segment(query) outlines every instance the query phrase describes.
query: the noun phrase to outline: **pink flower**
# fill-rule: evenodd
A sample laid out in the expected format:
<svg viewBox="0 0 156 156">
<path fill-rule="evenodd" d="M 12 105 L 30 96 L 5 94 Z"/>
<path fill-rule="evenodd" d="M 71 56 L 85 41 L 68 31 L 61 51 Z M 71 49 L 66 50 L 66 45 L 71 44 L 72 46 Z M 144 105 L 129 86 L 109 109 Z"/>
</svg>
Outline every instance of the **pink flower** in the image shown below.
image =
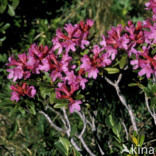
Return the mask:
<svg viewBox="0 0 156 156">
<path fill-rule="evenodd" d="M 51 69 L 50 68 L 49 57 L 44 58 L 41 62 L 41 63 L 38 68 L 39 70 L 47 72 Z"/>
<path fill-rule="evenodd" d="M 153 26 L 150 26 L 150 31 L 145 31 L 145 42 L 147 43 L 151 43 L 149 44 L 154 43 L 155 45 L 156 41 L 156 37 L 155 39 L 156 31 L 156 25 L 155 22 Z"/>
<path fill-rule="evenodd" d="M 102 37 L 102 41 L 100 43 L 101 46 L 106 47 L 107 45 L 106 40 L 104 34 Z"/>
<path fill-rule="evenodd" d="M 18 102 L 20 98 L 18 93 L 14 91 L 11 93 L 11 101 L 15 101 Z"/>
<path fill-rule="evenodd" d="M 91 78 L 96 79 L 97 75 L 99 71 L 97 68 L 97 65 L 95 64 L 94 63 L 87 55 L 84 55 L 82 59 L 81 57 L 82 65 L 81 63 L 80 68 L 86 70 L 84 71 L 88 73 L 88 77 Z"/>
<path fill-rule="evenodd" d="M 52 39 L 53 45 L 53 49 L 54 51 L 58 49 L 58 55 L 60 55 L 61 54 L 63 50 L 63 46 L 62 46 L 61 42 L 60 42 L 58 37 L 56 37 Z"/>
<path fill-rule="evenodd" d="M 34 98 L 34 97 L 36 94 L 36 88 L 35 90 L 34 86 L 30 86 L 29 88 L 28 86 L 27 92 L 27 96 L 32 97 L 30 98 Z"/>
<path fill-rule="evenodd" d="M 55 70 L 53 71 L 52 71 L 50 75 L 53 82 L 56 81 L 57 78 L 62 79 L 62 75 L 61 72 L 60 72 L 56 70 Z"/>
<path fill-rule="evenodd" d="M 70 85 L 75 85 L 76 86 L 77 85 L 81 87 L 83 89 L 85 89 L 85 83 L 89 81 L 88 80 L 84 78 L 83 79 L 80 75 L 76 76 L 74 73 L 74 71 L 70 71 L 72 72 L 67 72 L 66 75 L 65 80 L 68 81 L 69 86 Z"/>
<path fill-rule="evenodd" d="M 101 56 L 102 60 L 102 64 L 101 62 L 102 67 L 105 67 L 111 64 L 113 59 L 114 59 L 116 55 L 112 54 L 111 55 L 112 58 L 110 58 L 110 55 L 108 51 Z M 112 60 L 111 61 L 111 59 L 112 59 Z"/>
<path fill-rule="evenodd" d="M 17 79 L 22 79 L 23 77 L 23 73 L 24 75 L 23 69 L 20 67 L 14 67 L 16 68 L 7 69 L 7 72 L 9 72 L 8 79 L 13 79 L 14 83 Z"/>
<path fill-rule="evenodd" d="M 91 78 L 96 79 L 99 72 L 99 70 L 97 68 L 93 67 L 91 67 L 89 71 L 88 69 L 88 77 Z"/>
<path fill-rule="evenodd" d="M 111 58 L 111 60 L 114 60 L 116 56 L 118 51 L 114 48 L 110 47 L 112 46 L 107 46 L 106 49 L 107 56 Z"/>
<path fill-rule="evenodd" d="M 49 46 L 42 46 L 44 45 L 39 46 L 35 44 L 32 44 L 30 48 L 29 49 L 28 53 L 29 55 L 34 57 L 34 59 L 38 59 L 41 60 L 46 57 L 49 53 L 50 51 L 48 47 Z"/>
<path fill-rule="evenodd" d="M 81 42 L 80 47 L 83 49 L 86 47 L 84 46 L 88 46 L 90 42 L 86 40 L 81 40 Z"/>
<path fill-rule="evenodd" d="M 38 63 L 39 65 L 38 61 L 35 60 L 33 56 L 28 55 L 28 57 L 24 52 L 23 54 L 19 54 L 18 56 L 18 60 L 17 61 L 12 57 L 9 58 L 9 63 L 6 65 L 11 66 L 13 66 L 13 68 L 9 69 L 6 70 L 9 72 L 8 79 L 13 79 L 13 81 L 16 81 L 18 79 L 23 79 L 21 78 L 27 79 L 31 76 L 31 72 L 35 73 L 39 73 L 37 71 Z"/>
<path fill-rule="evenodd" d="M 34 86 L 29 86 L 25 83 L 21 84 L 23 85 L 16 85 L 18 84 L 14 85 L 10 85 L 12 86 L 10 87 L 13 92 L 12 93 L 11 100 L 14 101 L 14 99 L 17 103 L 19 100 L 21 95 L 22 96 L 28 95 L 26 96 L 33 98 L 34 98 L 34 97 L 36 94 L 36 88 L 35 90 Z"/>
<path fill-rule="evenodd" d="M 71 51 L 75 52 L 76 50 L 76 46 L 78 46 L 82 48 L 83 50 L 85 47 L 85 46 L 89 45 L 89 41 L 87 39 L 89 33 L 89 29 L 92 27 L 94 22 L 92 20 L 88 19 L 85 24 L 82 20 L 79 24 L 71 25 L 73 24 L 66 24 L 64 28 L 65 32 L 64 34 L 61 30 L 62 29 L 57 29 L 56 33 L 56 37 L 52 40 L 53 44 L 53 48 L 51 49 L 55 50 L 58 49 L 58 54 L 59 56 L 62 52 L 64 48 L 66 53 L 67 53 Z"/>
<path fill-rule="evenodd" d="M 77 78 L 75 74 L 74 75 L 74 71 L 70 71 L 72 72 L 66 72 L 65 75 L 66 73 L 65 80 L 67 80 L 69 85 L 73 85 L 72 84 L 77 82 Z"/>
<path fill-rule="evenodd" d="M 83 78 L 79 75 L 77 78 L 77 80 L 82 89 L 85 89 L 85 84 L 89 81 L 87 79 Z"/>
<path fill-rule="evenodd" d="M 93 50 L 92 50 L 95 56 L 98 56 L 100 54 L 101 50 L 99 46 L 98 45 L 94 45 L 93 48 Z"/>
<path fill-rule="evenodd" d="M 139 76 L 147 75 L 145 76 L 148 78 L 152 77 L 151 76 L 152 73 L 153 75 L 153 71 L 150 65 L 148 64 L 144 65 L 146 64 L 141 64 L 141 68 L 143 68 L 139 71 L 138 75 L 139 73 Z"/>
<path fill-rule="evenodd" d="M 156 13 L 156 0 L 149 0 L 149 2 L 145 3 L 145 5 L 147 8 L 145 9 L 152 9 L 153 13 Z"/>
<path fill-rule="evenodd" d="M 40 74 L 39 73 L 37 70 L 39 64 L 39 60 L 35 59 L 34 57 L 29 55 L 27 60 L 28 60 L 26 63 L 26 68 L 32 71 L 32 72 L 38 74 L 36 73 Z"/>
<path fill-rule="evenodd" d="M 84 55 L 81 59 L 82 64 L 80 65 L 80 69 L 86 71 L 84 72 L 88 73 L 88 77 L 91 78 L 96 79 L 99 72 L 98 68 L 99 68 L 106 65 L 107 63 L 108 65 L 110 61 L 106 57 L 105 58 L 103 54 L 103 56 L 99 56 L 101 55 L 101 50 L 99 46 L 97 45 L 95 45 L 93 49 L 93 51 L 92 49 L 94 55 L 90 57 L 88 55 Z M 104 61 L 103 59 L 105 59 L 105 63 Z M 108 54 L 107 56 L 109 57 Z"/>
<path fill-rule="evenodd" d="M 131 59 L 130 64 L 133 65 L 133 69 L 138 69 L 139 67 L 139 60 L 137 58 L 136 60 L 132 60 Z"/>
<path fill-rule="evenodd" d="M 87 56 L 89 55 L 85 55 L 81 58 L 82 64 L 81 63 L 80 68 L 85 69 L 83 70 L 88 71 L 90 69 L 91 65 L 91 61 L 89 57 Z"/>
<path fill-rule="evenodd" d="M 73 102 L 69 104 L 69 109 L 70 113 L 73 113 L 75 111 L 80 111 L 81 110 L 80 105 L 81 104 L 83 103 L 79 100 L 74 100 Z"/>
</svg>

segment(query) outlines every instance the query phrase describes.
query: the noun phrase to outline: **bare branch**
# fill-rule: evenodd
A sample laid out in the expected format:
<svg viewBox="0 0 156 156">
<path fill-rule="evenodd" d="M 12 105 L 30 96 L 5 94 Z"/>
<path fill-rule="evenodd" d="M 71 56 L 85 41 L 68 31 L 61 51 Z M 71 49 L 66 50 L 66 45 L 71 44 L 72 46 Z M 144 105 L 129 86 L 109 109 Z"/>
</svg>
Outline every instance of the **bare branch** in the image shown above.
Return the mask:
<svg viewBox="0 0 156 156">
<path fill-rule="evenodd" d="M 117 86 L 119 84 L 122 78 L 122 74 L 119 74 L 118 78 L 116 82 Z"/>
<path fill-rule="evenodd" d="M 62 109 L 66 123 L 67 127 L 67 135 L 69 138 L 71 130 L 71 126 L 68 118 L 67 113 L 65 109 L 66 108 L 62 108 Z"/>
<path fill-rule="evenodd" d="M 51 126 L 52 127 L 56 130 L 60 132 L 66 133 L 66 130 L 63 129 L 54 124 L 53 122 L 50 118 L 45 112 L 41 111 L 38 112 L 43 115 L 44 115 L 44 116 L 47 120 Z"/>
<path fill-rule="evenodd" d="M 71 129 L 71 125 L 69 119 L 67 115 L 66 109 L 63 107 L 62 109 L 64 117 L 66 122 L 65 123 L 67 129 L 66 132 L 67 136 L 70 137 Z M 73 136 L 70 141 L 71 143 L 77 151 L 82 151 L 79 146 L 78 146 L 74 140 Z"/>
<path fill-rule="evenodd" d="M 126 136 L 127 141 L 129 137 L 129 136 L 127 128 L 124 122 L 125 121 L 121 121 L 121 123 L 123 126 L 125 130 Z"/>
<path fill-rule="evenodd" d="M 129 114 L 131 120 L 132 126 L 133 124 L 133 128 L 137 133 L 138 131 L 136 124 L 135 117 L 132 110 L 130 105 L 128 105 L 125 98 L 123 94 L 122 95 L 119 87 L 119 84 L 121 80 L 122 76 L 122 74 L 120 74 L 116 82 L 115 83 L 111 81 L 111 80 L 106 77 L 105 78 L 105 79 L 108 83 L 114 87 L 121 102 L 123 104 L 127 110 Z"/>
<path fill-rule="evenodd" d="M 154 120 L 155 126 L 156 124 L 156 114 L 154 110 L 154 107 L 153 109 L 153 113 L 151 110 L 149 104 L 148 98 L 146 92 L 145 94 L 145 103 L 148 110 L 148 111 Z"/>
<path fill-rule="evenodd" d="M 98 147 L 100 151 L 101 155 L 105 155 L 105 154 L 102 149 L 100 145 L 98 143 Z"/>
<path fill-rule="evenodd" d="M 47 120 L 51 126 L 52 127 L 57 131 L 66 133 L 68 137 L 70 137 L 71 127 L 70 122 L 66 113 L 66 112 L 65 108 L 61 109 L 63 110 L 65 121 L 63 118 L 62 114 L 58 112 L 49 106 L 47 106 L 46 109 L 48 109 L 48 108 L 59 116 L 63 123 L 65 128 L 67 129 L 65 130 L 63 129 L 54 124 L 52 120 L 50 118 L 45 112 L 41 111 L 38 112 L 43 115 L 44 115 Z M 81 151 L 81 150 L 76 143 L 72 137 L 70 141 L 71 143 L 77 151 Z"/>
<path fill-rule="evenodd" d="M 71 142 L 73 146 L 74 146 L 77 151 L 82 151 L 78 146 L 74 140 L 74 138 L 71 138 Z"/>
<path fill-rule="evenodd" d="M 92 152 L 87 145 L 84 140 L 83 137 L 82 137 L 86 129 L 86 125 L 87 123 L 86 122 L 85 115 L 80 113 L 81 112 L 75 111 L 75 113 L 77 113 L 83 122 L 83 128 L 80 134 L 77 136 L 81 142 L 86 151 L 91 155 L 89 156 L 95 156 L 94 152 L 93 154 Z"/>
<path fill-rule="evenodd" d="M 83 135 L 86 129 L 86 121 L 84 113 L 82 115 L 80 112 L 76 111 L 77 114 L 79 115 L 83 122 L 83 128 L 79 136 L 77 137 L 80 138 L 83 136 Z"/>
<path fill-rule="evenodd" d="M 96 156 L 96 155 L 92 153 L 88 146 L 86 144 L 83 138 L 84 137 L 79 137 L 80 140 L 83 146 L 90 155 L 91 156 Z"/>
<path fill-rule="evenodd" d="M 97 133 L 97 130 L 95 124 L 95 120 L 93 116 L 91 116 L 90 112 L 89 114 L 91 119 L 91 123 L 89 120 L 86 120 L 86 123 L 90 126 L 93 133 L 95 133 L 93 132 Z M 104 155 L 105 154 L 101 147 L 99 143 L 99 141 L 97 137 L 98 136 L 94 136 L 96 137 L 96 142 L 97 144 L 101 155 Z M 96 133 L 96 135 L 97 135 L 97 134 Z"/>
<path fill-rule="evenodd" d="M 46 106 L 46 110 L 49 109 L 57 115 L 58 115 L 65 126 L 66 128 L 66 123 L 61 113 L 60 113 L 48 105 Z"/>
</svg>

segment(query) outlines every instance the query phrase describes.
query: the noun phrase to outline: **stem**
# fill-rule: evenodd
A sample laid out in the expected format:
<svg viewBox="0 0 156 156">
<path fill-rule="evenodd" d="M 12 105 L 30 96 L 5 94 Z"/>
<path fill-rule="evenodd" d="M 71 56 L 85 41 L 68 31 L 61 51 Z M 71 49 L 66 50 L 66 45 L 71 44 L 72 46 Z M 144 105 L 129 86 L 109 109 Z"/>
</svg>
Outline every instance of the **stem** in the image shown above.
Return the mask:
<svg viewBox="0 0 156 156">
<path fill-rule="evenodd" d="M 83 122 L 83 128 L 80 134 L 80 135 L 77 136 L 81 142 L 86 151 L 91 155 L 89 156 L 95 156 L 95 155 L 89 148 L 85 142 L 82 136 L 83 136 L 84 133 L 86 129 L 86 124 L 87 124 L 84 113 L 83 116 L 80 112 L 76 111 L 76 112 L 79 116 Z"/>
<path fill-rule="evenodd" d="M 148 98 L 146 92 L 145 94 L 145 103 L 148 110 L 148 111 L 154 120 L 154 124 L 156 125 L 156 114 L 154 110 L 154 107 L 153 109 L 153 113 L 151 110 L 149 104 Z"/>
<path fill-rule="evenodd" d="M 52 120 L 50 118 L 45 112 L 41 111 L 38 112 L 43 115 L 44 115 L 44 116 L 47 120 L 51 126 L 52 127 L 56 130 L 60 132 L 66 133 L 64 132 L 67 132 L 63 129 L 54 124 Z"/>
<path fill-rule="evenodd" d="M 127 104 L 126 100 L 123 94 L 122 95 L 119 87 L 119 84 L 121 80 L 122 76 L 122 74 L 119 74 L 119 76 L 116 82 L 115 83 L 111 81 L 111 80 L 106 77 L 105 78 L 105 79 L 108 83 L 114 87 L 121 102 L 125 107 L 127 110 L 129 114 L 133 128 L 137 133 L 138 131 L 136 124 L 135 117 L 132 110 L 131 106 Z"/>
</svg>

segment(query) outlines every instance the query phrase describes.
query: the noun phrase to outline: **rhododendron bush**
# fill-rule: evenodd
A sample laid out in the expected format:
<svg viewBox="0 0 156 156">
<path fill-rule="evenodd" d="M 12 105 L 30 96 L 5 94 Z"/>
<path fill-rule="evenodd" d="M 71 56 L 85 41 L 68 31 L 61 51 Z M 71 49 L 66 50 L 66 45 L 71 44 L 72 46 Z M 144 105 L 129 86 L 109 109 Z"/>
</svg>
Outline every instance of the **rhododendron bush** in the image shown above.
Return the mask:
<svg viewBox="0 0 156 156">
<path fill-rule="evenodd" d="M 98 40 L 94 40 L 94 36 L 90 33 L 94 25 L 94 21 L 91 19 L 74 24 L 69 23 L 65 24 L 64 28 L 58 28 L 55 35 L 52 39 L 52 46 L 32 44 L 27 52 L 21 53 L 16 56 L 11 55 L 7 64 L 8 79 L 13 80 L 10 87 L 11 93 L 10 99 L 15 106 L 18 105 L 21 111 L 26 111 L 35 115 L 40 113 L 47 121 L 53 130 L 60 132 L 60 139 L 57 143 L 58 148 L 64 148 L 60 151 L 65 155 L 69 155 L 69 147 L 72 147 L 76 155 L 101 155 L 110 155 L 114 152 L 120 154 L 125 147 L 130 149 L 130 142 L 136 146 L 142 146 L 144 141 L 144 136 L 148 135 L 148 130 L 142 135 L 142 131 L 141 122 L 145 122 L 145 118 L 141 121 L 139 114 L 145 112 L 136 113 L 136 108 L 138 112 L 142 102 L 152 122 L 153 127 L 156 126 L 156 116 L 155 112 L 156 98 L 156 16 L 156 0 L 151 0 L 145 4 L 147 10 L 152 11 L 152 17 L 145 20 L 134 23 L 130 21 L 124 26 L 120 24 L 111 28 L 106 34 L 101 36 Z M 98 117 L 104 115 L 105 126 L 100 128 Z M 54 121 L 52 114 L 58 115 L 57 122 Z M 76 122 L 80 125 L 81 129 L 72 125 Z M 114 137 L 109 140 L 109 133 L 113 133 Z M 99 136 L 106 130 L 103 137 Z M 120 155 L 127 154 L 126 152 Z M 104 138 L 108 140 L 101 140 Z"/>
</svg>

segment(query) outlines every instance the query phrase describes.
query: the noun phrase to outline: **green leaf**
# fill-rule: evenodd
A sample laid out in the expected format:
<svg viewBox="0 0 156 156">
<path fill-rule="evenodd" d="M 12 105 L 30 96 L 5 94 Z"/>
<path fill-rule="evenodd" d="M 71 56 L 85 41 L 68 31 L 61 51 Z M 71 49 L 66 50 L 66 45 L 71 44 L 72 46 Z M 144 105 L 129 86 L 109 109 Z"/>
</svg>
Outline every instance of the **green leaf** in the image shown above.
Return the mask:
<svg viewBox="0 0 156 156">
<path fill-rule="evenodd" d="M 118 124 L 116 123 L 112 130 L 113 130 L 114 134 L 119 138 L 120 141 L 120 136 L 121 128 L 121 124 L 119 122 Z"/>
<path fill-rule="evenodd" d="M 19 4 L 20 0 L 13 0 L 12 2 L 12 6 L 15 10 Z"/>
<path fill-rule="evenodd" d="M 138 84 L 136 83 L 129 83 L 128 86 L 131 87 L 138 86 Z"/>
<path fill-rule="evenodd" d="M 82 156 L 75 148 L 74 150 L 74 156 Z"/>
<path fill-rule="evenodd" d="M 59 141 L 55 143 L 56 148 L 58 148 L 59 152 L 61 152 L 63 155 L 68 156 L 69 154 L 70 143 L 68 139 L 61 137 L 60 137 Z"/>
<path fill-rule="evenodd" d="M 120 72 L 121 71 L 117 68 L 114 68 L 108 67 L 103 69 L 105 70 L 110 74 L 115 74 Z"/>
<path fill-rule="evenodd" d="M 2 37 L 4 38 L 0 38 L 0 42 L 2 42 L 6 40 L 6 36 Z"/>
<path fill-rule="evenodd" d="M 56 104 L 55 103 L 54 108 L 62 108 L 67 106 L 67 104 L 65 103 L 59 103 L 61 104 Z"/>
<path fill-rule="evenodd" d="M 138 144 L 138 139 L 134 136 L 132 136 L 132 140 L 135 145 L 137 146 Z"/>
<path fill-rule="evenodd" d="M 30 107 L 30 112 L 34 115 L 36 115 L 36 112 L 35 107 L 36 106 L 32 105 Z"/>
<path fill-rule="evenodd" d="M 69 150 L 70 143 L 68 139 L 62 137 L 61 136 L 60 141 L 65 148 L 68 154 Z"/>
<path fill-rule="evenodd" d="M 142 146 L 144 142 L 145 139 L 145 135 L 141 135 L 140 139 L 139 140 L 139 145 Z"/>
<path fill-rule="evenodd" d="M 127 55 L 123 55 L 121 59 L 120 60 L 120 64 L 119 62 L 120 69 L 123 69 L 125 66 L 127 62 Z"/>
<path fill-rule="evenodd" d="M 155 106 L 156 102 L 156 97 L 152 97 L 154 98 L 151 98 L 151 105 Z"/>
<path fill-rule="evenodd" d="M 54 104 L 55 102 L 56 97 L 55 92 L 54 92 L 50 94 L 50 98 L 49 101 L 50 99 L 50 104 Z"/>
<path fill-rule="evenodd" d="M 115 122 L 112 116 L 113 115 L 109 115 L 109 121 L 112 127 L 115 126 Z"/>
<path fill-rule="evenodd" d="M 1 28 L 4 30 L 8 29 L 10 26 L 10 25 L 11 24 L 7 23 Z"/>
<path fill-rule="evenodd" d="M 6 9 L 8 2 L 7 0 L 0 0 L 0 14 L 2 14 Z"/>
<path fill-rule="evenodd" d="M 105 122 L 108 127 L 113 128 L 115 126 L 115 122 L 112 115 L 111 114 L 106 118 Z"/>
<path fill-rule="evenodd" d="M 62 144 L 58 141 L 58 142 L 55 143 L 55 145 L 58 150 L 62 155 L 66 155 L 67 153 L 66 154 L 67 150 L 66 152 L 65 149 Z"/>
<path fill-rule="evenodd" d="M 13 6 L 9 5 L 8 6 L 8 14 L 11 16 L 15 16 L 15 12 Z"/>
</svg>

